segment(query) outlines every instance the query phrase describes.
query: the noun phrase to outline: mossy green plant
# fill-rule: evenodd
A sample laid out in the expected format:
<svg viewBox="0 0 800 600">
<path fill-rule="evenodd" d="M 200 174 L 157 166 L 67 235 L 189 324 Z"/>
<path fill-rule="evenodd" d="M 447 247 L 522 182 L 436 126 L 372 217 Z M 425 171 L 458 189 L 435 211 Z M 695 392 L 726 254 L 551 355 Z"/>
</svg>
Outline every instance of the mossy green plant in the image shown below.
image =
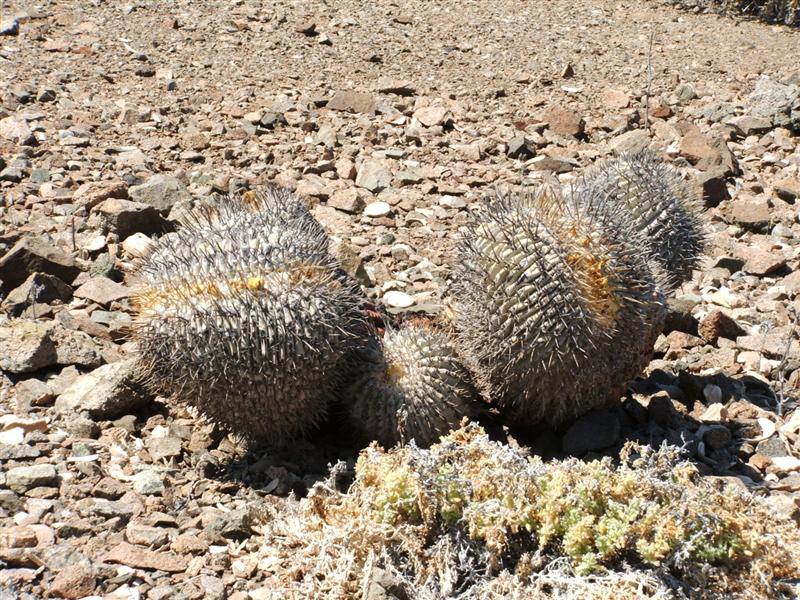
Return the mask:
<svg viewBox="0 0 800 600">
<path fill-rule="evenodd" d="M 694 597 L 735 598 L 790 598 L 796 591 L 788 580 L 800 578 L 800 533 L 795 523 L 778 519 L 755 497 L 732 486 L 721 489 L 707 482 L 672 446 L 655 449 L 627 444 L 617 465 L 609 458 L 585 462 L 574 458 L 546 463 L 515 446 L 493 441 L 474 423 L 449 435 L 427 450 L 411 445 L 386 451 L 373 444 L 357 460 L 355 481 L 346 495 L 323 485 L 315 489 L 295 514 L 276 513 L 265 521 L 261 561 L 274 566 L 266 579 L 276 590 L 318 598 L 363 598 L 375 567 L 394 574 L 408 598 L 522 598 L 675 598 Z"/>
</svg>

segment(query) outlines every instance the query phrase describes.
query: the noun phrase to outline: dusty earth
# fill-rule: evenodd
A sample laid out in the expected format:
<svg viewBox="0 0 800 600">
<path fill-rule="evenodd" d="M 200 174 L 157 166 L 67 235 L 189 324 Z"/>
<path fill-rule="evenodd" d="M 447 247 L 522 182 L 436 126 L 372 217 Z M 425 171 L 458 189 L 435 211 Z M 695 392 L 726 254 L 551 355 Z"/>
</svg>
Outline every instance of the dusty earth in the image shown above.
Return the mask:
<svg viewBox="0 0 800 600">
<path fill-rule="evenodd" d="M 296 189 L 336 241 L 336 253 L 372 296 L 383 299 L 392 315 L 439 313 L 458 228 L 494 187 L 571 181 L 598 158 L 651 145 L 697 184 L 705 199 L 710 255 L 694 279 L 669 300 L 670 318 L 649 370 L 615 409 L 593 413 L 558 431 L 527 432 L 525 442 L 545 457 L 615 455 L 625 440 L 678 443 L 706 474 L 750 489 L 768 501 L 778 519 L 800 517 L 800 346 L 798 342 L 800 149 L 800 30 L 678 9 L 655 2 L 482 1 L 331 3 L 192 0 L 111 2 L 0 2 L 0 464 L 0 598 L 272 599 L 256 557 L 261 538 L 250 514 L 253 506 L 297 501 L 340 458 L 339 481 L 345 488 L 358 450 L 334 422 L 315 438 L 283 449 L 247 447 L 158 398 L 153 399 L 130 381 L 132 346 L 126 336 L 132 313 L 125 273 L 145 240 L 169 230 L 184 209 L 207 196 L 273 181 Z"/>
</svg>

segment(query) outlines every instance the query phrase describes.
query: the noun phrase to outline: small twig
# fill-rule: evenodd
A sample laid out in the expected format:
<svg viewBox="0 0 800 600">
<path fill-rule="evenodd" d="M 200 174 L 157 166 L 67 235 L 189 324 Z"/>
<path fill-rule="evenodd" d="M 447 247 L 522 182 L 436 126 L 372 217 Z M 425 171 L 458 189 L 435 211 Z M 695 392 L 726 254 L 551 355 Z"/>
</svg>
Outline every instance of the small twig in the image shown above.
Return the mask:
<svg viewBox="0 0 800 600">
<path fill-rule="evenodd" d="M 70 221 L 71 231 L 71 237 L 72 251 L 75 252 L 76 250 L 76 241 L 75 220 L 75 216 L 73 215 Z"/>
<path fill-rule="evenodd" d="M 652 78 L 653 74 L 652 69 L 652 50 L 655 32 L 655 28 L 651 26 L 651 30 L 647 58 L 647 84 L 645 96 L 646 100 L 645 105 L 645 129 L 649 130 L 649 106 L 650 102 Z"/>
</svg>

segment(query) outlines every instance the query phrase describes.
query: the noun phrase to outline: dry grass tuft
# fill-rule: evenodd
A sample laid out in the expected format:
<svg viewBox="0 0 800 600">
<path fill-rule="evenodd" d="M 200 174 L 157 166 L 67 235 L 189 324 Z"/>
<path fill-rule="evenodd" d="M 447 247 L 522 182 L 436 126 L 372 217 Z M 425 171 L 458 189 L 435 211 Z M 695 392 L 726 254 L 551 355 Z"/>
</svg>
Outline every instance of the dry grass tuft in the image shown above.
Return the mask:
<svg viewBox="0 0 800 600">
<path fill-rule="evenodd" d="M 557 598 L 791 598 L 798 591 L 791 583 L 800 577 L 800 532 L 794 523 L 775 519 L 756 497 L 733 488 L 717 489 L 681 458 L 675 448 L 652 449 L 631 444 L 624 449 L 622 464 L 615 467 L 609 459 L 587 462 L 575 459 L 546 463 L 515 446 L 491 441 L 479 426 L 470 425 L 453 433 L 426 451 L 412 446 L 387 451 L 372 445 L 358 459 L 355 482 L 345 495 L 321 484 L 295 508 L 267 515 L 263 528 L 265 539 L 259 565 L 268 575 L 268 587 L 288 597 L 339 598 Z"/>
</svg>

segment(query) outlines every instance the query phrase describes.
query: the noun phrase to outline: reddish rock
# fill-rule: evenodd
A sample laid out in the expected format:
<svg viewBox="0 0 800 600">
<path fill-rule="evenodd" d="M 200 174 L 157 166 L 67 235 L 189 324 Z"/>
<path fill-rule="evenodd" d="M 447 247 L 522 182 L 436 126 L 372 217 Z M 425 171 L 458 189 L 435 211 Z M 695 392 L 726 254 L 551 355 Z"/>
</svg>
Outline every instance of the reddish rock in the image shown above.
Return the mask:
<svg viewBox="0 0 800 600">
<path fill-rule="evenodd" d="M 91 209 L 101 202 L 109 198 L 128 199 L 128 187 L 127 183 L 121 180 L 114 181 L 89 182 L 81 185 L 74 193 L 73 198 L 76 205 L 85 207 Z"/>
<path fill-rule="evenodd" d="M 566 137 L 578 137 L 583 134 L 585 123 L 581 116 L 574 112 L 557 107 L 551 107 L 544 112 L 541 119 L 548 124 L 550 131 L 559 136 Z"/>
<path fill-rule="evenodd" d="M 737 254 L 744 262 L 743 270 L 749 274 L 759 276 L 765 276 L 783 267 L 786 263 L 786 259 L 780 251 L 765 247 L 765 245 L 755 245 L 740 249 Z"/>
<path fill-rule="evenodd" d="M 617 110 L 626 108 L 630 105 L 631 99 L 631 95 L 628 93 L 620 90 L 612 89 L 607 89 L 602 93 L 601 98 L 603 105 L 608 108 Z"/>
<path fill-rule="evenodd" d="M 179 572 L 185 570 L 187 565 L 185 560 L 171 552 L 155 552 L 126 543 L 121 543 L 102 556 L 101 561 L 123 564 L 130 567 L 171 572 Z"/>
<path fill-rule="evenodd" d="M 769 226 L 771 219 L 771 214 L 770 207 L 766 199 L 758 199 L 742 198 L 734 201 L 730 204 L 729 213 L 730 220 L 747 228 L 756 230 L 760 230 Z"/>
<path fill-rule="evenodd" d="M 444 124 L 448 113 L 447 107 L 435 106 L 428 106 L 417 109 L 413 115 L 420 123 L 426 127 L 431 127 Z"/>
<path fill-rule="evenodd" d="M 715 345 L 720 337 L 733 340 L 740 336 L 744 335 L 745 331 L 736 323 L 736 321 L 721 311 L 713 311 L 705 316 L 700 322 L 698 326 L 699 335 L 707 342 Z"/>
<path fill-rule="evenodd" d="M 125 286 L 105 277 L 92 277 L 74 292 L 74 296 L 78 298 L 84 298 L 101 305 L 108 306 L 114 301 L 128 297 L 131 291 Z"/>
<path fill-rule="evenodd" d="M 62 568 L 57 574 L 50 587 L 50 591 L 58 597 L 74 600 L 92 595 L 95 588 L 96 581 L 94 573 L 90 567 L 78 565 L 73 565 Z"/>
<path fill-rule="evenodd" d="M 800 179 L 793 177 L 789 177 L 773 183 L 773 189 L 778 197 L 787 202 L 794 203 L 800 198 Z"/>
</svg>

